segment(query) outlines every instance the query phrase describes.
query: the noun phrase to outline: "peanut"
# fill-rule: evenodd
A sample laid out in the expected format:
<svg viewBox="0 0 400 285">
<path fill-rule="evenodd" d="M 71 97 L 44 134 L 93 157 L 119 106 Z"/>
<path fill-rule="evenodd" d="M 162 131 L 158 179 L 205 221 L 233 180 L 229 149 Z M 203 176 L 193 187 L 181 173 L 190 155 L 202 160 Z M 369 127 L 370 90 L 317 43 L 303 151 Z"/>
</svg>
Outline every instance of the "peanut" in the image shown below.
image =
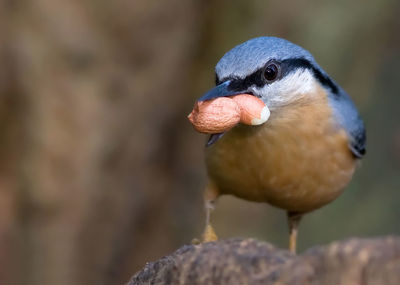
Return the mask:
<svg viewBox="0 0 400 285">
<path fill-rule="evenodd" d="M 269 117 L 270 113 L 268 108 L 262 100 L 252 95 L 246 94 L 240 94 L 232 97 L 232 99 L 237 103 L 241 110 L 241 115 L 240 122 L 247 125 L 259 125 L 267 121 Z"/>
<path fill-rule="evenodd" d="M 190 121 L 193 125 L 196 130 L 202 133 L 220 133 L 226 131 L 234 126 L 239 123 L 241 110 L 235 101 L 230 98 L 226 97 L 220 97 L 212 100 L 196 102 L 193 110 L 188 117 Z"/>
<path fill-rule="evenodd" d="M 220 97 L 212 100 L 196 102 L 193 111 L 189 114 L 188 118 L 196 130 L 202 133 L 219 133 L 227 131 L 239 123 L 250 125 L 258 125 L 263 123 L 269 119 L 269 110 L 263 101 L 252 95 L 246 94 L 240 94 L 229 97 Z"/>
</svg>

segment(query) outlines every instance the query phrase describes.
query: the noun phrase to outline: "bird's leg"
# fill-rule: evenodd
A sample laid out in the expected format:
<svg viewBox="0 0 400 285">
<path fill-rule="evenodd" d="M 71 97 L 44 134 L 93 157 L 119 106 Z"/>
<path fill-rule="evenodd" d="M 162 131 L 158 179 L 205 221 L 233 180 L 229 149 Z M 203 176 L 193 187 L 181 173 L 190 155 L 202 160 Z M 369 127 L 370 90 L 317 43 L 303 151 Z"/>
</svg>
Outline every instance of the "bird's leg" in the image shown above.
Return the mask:
<svg viewBox="0 0 400 285">
<path fill-rule="evenodd" d="M 296 253 L 297 241 L 297 237 L 299 224 L 302 216 L 300 213 L 296 212 L 292 212 L 288 211 L 287 214 L 288 218 L 289 232 L 290 235 L 289 240 L 289 250 L 293 253 L 295 254 Z"/>
<path fill-rule="evenodd" d="M 206 215 L 206 220 L 205 227 L 203 235 L 203 242 L 205 242 L 216 241 L 218 238 L 211 224 L 211 213 L 213 209 L 214 211 L 215 206 L 215 202 L 218 196 L 218 193 L 214 185 L 210 182 L 207 187 L 205 191 L 204 199 Z"/>
</svg>

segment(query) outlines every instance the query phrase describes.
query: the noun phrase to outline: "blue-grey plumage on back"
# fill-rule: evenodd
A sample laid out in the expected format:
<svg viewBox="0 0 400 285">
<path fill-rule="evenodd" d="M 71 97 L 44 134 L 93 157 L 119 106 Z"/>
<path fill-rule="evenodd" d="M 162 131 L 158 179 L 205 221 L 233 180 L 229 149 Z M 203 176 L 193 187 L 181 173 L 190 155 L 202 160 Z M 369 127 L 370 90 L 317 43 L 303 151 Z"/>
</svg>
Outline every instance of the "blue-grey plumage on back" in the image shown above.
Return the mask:
<svg viewBox="0 0 400 285">
<path fill-rule="evenodd" d="M 350 143 L 349 147 L 356 157 L 361 158 L 365 152 L 365 145 L 366 139 L 364 125 L 353 102 L 343 89 L 341 89 L 317 63 L 311 54 L 306 50 L 301 47 L 281 38 L 271 37 L 259 37 L 247 41 L 235 47 L 224 55 L 217 64 L 215 69 L 218 81 L 219 83 L 229 79 L 243 79 L 263 68 L 266 63 L 272 59 L 281 62 L 287 62 L 289 67 L 294 69 L 299 67 L 310 69 L 314 76 L 328 92 L 328 98 L 334 112 L 334 115 L 340 125 L 345 129 L 349 136 Z"/>
</svg>

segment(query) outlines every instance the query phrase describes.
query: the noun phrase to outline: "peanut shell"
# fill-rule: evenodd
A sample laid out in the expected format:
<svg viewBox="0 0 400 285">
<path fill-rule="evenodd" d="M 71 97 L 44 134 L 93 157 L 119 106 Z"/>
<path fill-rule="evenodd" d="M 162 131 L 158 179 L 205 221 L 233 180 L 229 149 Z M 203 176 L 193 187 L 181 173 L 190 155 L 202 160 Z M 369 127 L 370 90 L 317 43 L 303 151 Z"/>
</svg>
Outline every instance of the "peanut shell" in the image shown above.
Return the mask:
<svg viewBox="0 0 400 285">
<path fill-rule="evenodd" d="M 268 120 L 270 114 L 268 108 L 261 99 L 249 94 L 241 94 L 229 97 L 220 97 L 215 99 L 204 101 L 200 101 L 196 102 L 193 110 L 188 117 L 188 118 L 196 130 L 202 133 L 219 133 L 224 132 L 230 129 L 240 122 L 249 125 L 259 125 Z"/>
<path fill-rule="evenodd" d="M 249 94 L 238 94 L 240 95 L 232 96 L 232 98 L 239 106 L 241 110 L 241 115 L 240 122 L 244 124 L 251 125 L 259 125 L 263 123 L 268 120 L 270 113 L 268 108 L 261 99 Z"/>
<path fill-rule="evenodd" d="M 188 118 L 193 125 L 196 130 L 202 133 L 220 133 L 228 130 L 234 126 L 239 123 L 241 110 L 235 101 L 228 97 L 220 97 L 212 100 L 202 101 L 196 102 L 193 110 L 188 117 Z"/>
</svg>

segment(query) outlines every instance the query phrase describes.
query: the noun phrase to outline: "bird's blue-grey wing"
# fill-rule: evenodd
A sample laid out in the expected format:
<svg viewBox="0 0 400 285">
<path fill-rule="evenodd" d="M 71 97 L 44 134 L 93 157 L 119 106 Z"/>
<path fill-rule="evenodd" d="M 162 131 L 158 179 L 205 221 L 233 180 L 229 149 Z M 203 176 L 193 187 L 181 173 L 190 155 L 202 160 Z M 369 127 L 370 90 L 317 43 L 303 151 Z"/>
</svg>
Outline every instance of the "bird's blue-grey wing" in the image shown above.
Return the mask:
<svg viewBox="0 0 400 285">
<path fill-rule="evenodd" d="M 358 112 L 353 102 L 350 97 L 343 89 L 339 88 L 338 92 L 335 94 L 329 94 L 329 100 L 331 105 L 334 111 L 334 115 L 338 122 L 346 131 L 349 137 L 349 147 L 353 154 L 358 158 L 362 158 L 366 152 L 366 133 L 363 121 L 360 117 Z"/>
</svg>

